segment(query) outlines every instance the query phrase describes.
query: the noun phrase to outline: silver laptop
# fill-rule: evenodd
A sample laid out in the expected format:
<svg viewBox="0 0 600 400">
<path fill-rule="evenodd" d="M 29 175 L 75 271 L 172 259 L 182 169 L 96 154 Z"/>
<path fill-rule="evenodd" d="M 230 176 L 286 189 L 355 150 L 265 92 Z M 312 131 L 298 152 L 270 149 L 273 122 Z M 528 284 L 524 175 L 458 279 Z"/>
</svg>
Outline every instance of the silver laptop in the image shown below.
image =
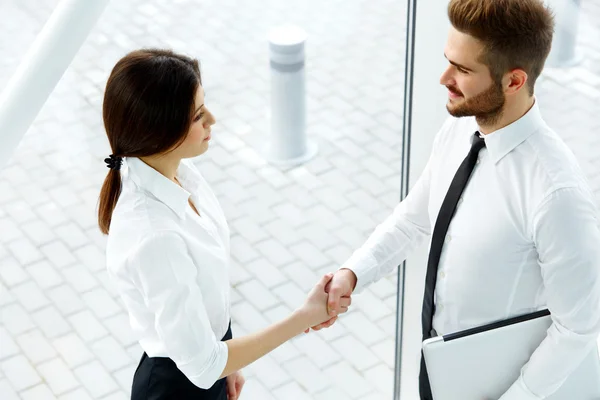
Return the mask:
<svg viewBox="0 0 600 400">
<path fill-rule="evenodd" d="M 427 368 L 434 400 L 455 400 L 498 399 L 519 377 L 521 368 L 529 359 L 531 355 L 545 337 L 552 322 L 548 309 L 448 335 L 434 337 L 423 342 L 423 352 Z M 597 346 L 593 346 L 589 354 L 578 368 L 557 391 L 546 400 L 600 400 L 600 359 Z"/>
</svg>

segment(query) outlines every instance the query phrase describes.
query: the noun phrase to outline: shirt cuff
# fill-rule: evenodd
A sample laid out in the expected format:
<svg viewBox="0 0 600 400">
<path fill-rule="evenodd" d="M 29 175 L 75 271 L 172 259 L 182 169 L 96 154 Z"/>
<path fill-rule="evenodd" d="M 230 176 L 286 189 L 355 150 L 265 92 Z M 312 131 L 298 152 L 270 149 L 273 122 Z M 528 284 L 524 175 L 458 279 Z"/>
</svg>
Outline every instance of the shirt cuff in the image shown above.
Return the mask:
<svg viewBox="0 0 600 400">
<path fill-rule="evenodd" d="M 535 395 L 527 388 L 521 376 L 509 389 L 499 400 L 543 400 L 543 398 Z"/>
<path fill-rule="evenodd" d="M 338 269 L 348 269 L 354 272 L 357 278 L 357 282 L 353 294 L 361 293 L 369 284 L 373 283 L 376 273 L 377 261 L 370 253 L 360 254 L 360 250 L 358 250 Z"/>
<path fill-rule="evenodd" d="M 219 341 L 216 349 L 214 353 L 214 360 L 209 360 L 208 363 L 211 367 L 207 368 L 206 366 L 207 358 L 195 360 L 205 365 L 192 365 L 182 366 L 181 369 L 185 374 L 185 370 L 195 369 L 197 371 L 199 370 L 203 372 L 197 375 L 187 374 L 186 375 L 191 382 L 198 387 L 206 390 L 211 388 L 219 379 L 225 368 L 228 358 L 228 347 L 226 343 Z"/>
</svg>

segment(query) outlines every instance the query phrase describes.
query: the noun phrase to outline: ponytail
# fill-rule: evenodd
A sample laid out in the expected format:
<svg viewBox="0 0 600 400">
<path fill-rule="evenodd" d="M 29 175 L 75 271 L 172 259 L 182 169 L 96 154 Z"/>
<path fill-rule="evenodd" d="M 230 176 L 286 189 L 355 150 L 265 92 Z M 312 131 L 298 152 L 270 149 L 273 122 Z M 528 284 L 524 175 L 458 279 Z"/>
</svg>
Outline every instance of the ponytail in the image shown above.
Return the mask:
<svg viewBox="0 0 600 400">
<path fill-rule="evenodd" d="M 99 197 L 98 222 L 100 230 L 104 234 L 108 234 L 111 222 L 113 210 L 115 208 L 122 189 L 122 184 L 120 172 L 118 169 L 111 169 L 104 181 Z"/>
<path fill-rule="evenodd" d="M 155 49 L 141 49 L 129 53 L 118 61 L 113 68 L 107 81 L 103 99 L 102 112 L 104 126 L 112 154 L 104 160 L 110 171 L 105 179 L 99 196 L 98 207 L 98 227 L 103 234 L 109 234 L 113 213 L 122 190 L 121 165 L 125 157 L 141 157 L 164 154 L 180 145 L 188 135 L 195 113 L 195 96 L 202 83 L 198 61 L 183 55 L 177 54 L 169 50 Z"/>
</svg>

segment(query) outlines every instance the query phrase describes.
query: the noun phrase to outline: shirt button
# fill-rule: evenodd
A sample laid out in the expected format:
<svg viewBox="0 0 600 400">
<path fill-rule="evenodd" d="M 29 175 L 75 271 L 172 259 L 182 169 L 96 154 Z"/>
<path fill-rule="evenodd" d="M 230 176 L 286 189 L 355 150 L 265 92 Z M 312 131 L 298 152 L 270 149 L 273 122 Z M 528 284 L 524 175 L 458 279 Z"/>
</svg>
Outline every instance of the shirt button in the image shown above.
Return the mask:
<svg viewBox="0 0 600 400">
<path fill-rule="evenodd" d="M 480 165 L 480 161 L 479 157 L 476 161 L 477 166 L 479 163 Z"/>
<path fill-rule="evenodd" d="M 446 275 L 444 271 L 441 271 L 440 274 L 440 278 L 443 278 L 441 279 L 445 278 Z"/>
<path fill-rule="evenodd" d="M 449 234 L 447 235 L 446 236 L 446 241 L 449 242 L 453 239 L 452 238 L 450 234 Z"/>
<path fill-rule="evenodd" d="M 444 307 L 443 304 L 439 303 L 436 306 L 436 311 L 442 311 Z"/>
</svg>

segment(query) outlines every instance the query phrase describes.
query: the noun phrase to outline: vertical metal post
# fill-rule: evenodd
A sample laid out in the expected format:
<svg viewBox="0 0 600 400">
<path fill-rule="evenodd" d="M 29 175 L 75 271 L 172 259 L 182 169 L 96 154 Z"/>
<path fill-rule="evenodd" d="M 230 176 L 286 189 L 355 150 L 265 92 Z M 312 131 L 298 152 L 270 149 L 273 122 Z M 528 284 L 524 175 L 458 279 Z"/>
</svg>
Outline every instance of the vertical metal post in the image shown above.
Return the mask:
<svg viewBox="0 0 600 400">
<path fill-rule="evenodd" d="M 406 54 L 405 65 L 403 124 L 402 141 L 402 158 L 401 175 L 400 202 L 408 195 L 409 188 L 410 164 L 410 148 L 412 117 L 412 102 L 414 57 L 415 47 L 416 5 L 417 0 L 407 0 Z M 397 311 L 395 353 L 394 394 L 394 400 L 400 400 L 401 386 L 401 376 L 403 333 L 404 302 L 406 271 L 406 262 L 404 262 L 398 267 L 397 286 Z"/>
<path fill-rule="evenodd" d="M 33 121 L 69 65 L 103 11 L 109 0 L 62 0 L 58 5 L 37 37 L 5 89 L 0 96 L 0 168 L 3 167 Z"/>
<path fill-rule="evenodd" d="M 305 129 L 306 125 L 305 63 L 305 55 L 304 48 L 307 35 L 301 28 L 294 26 L 282 26 L 271 31 L 269 37 L 271 80 L 271 129 L 270 138 L 264 151 L 266 159 L 273 164 L 280 165 L 295 165 L 305 163 L 317 153 L 317 146 L 311 142 L 307 142 Z"/>
</svg>

